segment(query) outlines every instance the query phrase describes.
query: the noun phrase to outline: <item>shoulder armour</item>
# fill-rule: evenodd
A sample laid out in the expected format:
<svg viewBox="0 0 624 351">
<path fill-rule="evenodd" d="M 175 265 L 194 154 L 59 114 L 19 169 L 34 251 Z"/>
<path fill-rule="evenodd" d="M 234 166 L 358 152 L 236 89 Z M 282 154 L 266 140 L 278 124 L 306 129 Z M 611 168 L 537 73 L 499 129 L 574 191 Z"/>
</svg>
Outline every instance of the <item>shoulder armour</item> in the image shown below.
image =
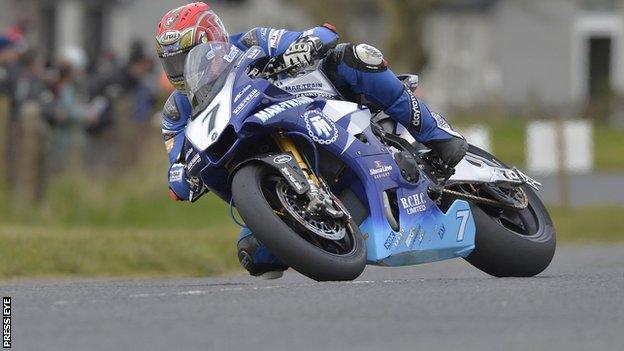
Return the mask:
<svg viewBox="0 0 624 351">
<path fill-rule="evenodd" d="M 254 28 L 243 35 L 241 39 L 240 39 L 242 44 L 249 48 L 250 47 L 259 45 L 259 43 L 257 31 L 258 28 Z"/>
<path fill-rule="evenodd" d="M 359 44 L 354 46 L 353 47 L 353 53 L 357 62 L 366 66 L 364 67 L 371 69 L 376 70 L 387 67 L 387 66 L 382 53 L 379 49 L 367 44 Z"/>
<path fill-rule="evenodd" d="M 180 113 L 177 105 L 175 99 L 175 93 L 174 93 L 170 95 L 165 104 L 163 110 L 164 115 L 171 120 L 175 122 L 179 120 L 180 118 Z"/>
</svg>

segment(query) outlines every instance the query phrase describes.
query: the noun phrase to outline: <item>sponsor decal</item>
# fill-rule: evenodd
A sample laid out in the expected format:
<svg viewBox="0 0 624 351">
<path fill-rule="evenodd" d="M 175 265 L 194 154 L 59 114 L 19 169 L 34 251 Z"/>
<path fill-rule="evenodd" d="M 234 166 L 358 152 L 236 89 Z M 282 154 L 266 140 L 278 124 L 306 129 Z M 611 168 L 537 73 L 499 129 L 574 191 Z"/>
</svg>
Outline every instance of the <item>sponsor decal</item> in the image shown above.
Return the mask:
<svg viewBox="0 0 624 351">
<path fill-rule="evenodd" d="M 383 61 L 383 55 L 380 50 L 374 47 L 367 44 L 360 44 L 354 47 L 355 53 L 358 59 L 363 63 L 369 66 L 369 68 L 377 69 L 379 65 L 381 65 Z"/>
<path fill-rule="evenodd" d="M 422 192 L 414 194 L 404 197 L 399 199 L 402 207 L 408 214 L 412 214 L 421 212 L 425 211 L 427 207 L 426 202 L 427 204 L 426 195 Z"/>
<path fill-rule="evenodd" d="M 268 31 L 268 28 L 261 28 L 260 31 L 260 35 L 262 40 L 266 40 L 267 35 Z"/>
<path fill-rule="evenodd" d="M 411 111 L 410 126 L 418 132 L 420 132 L 422 128 L 422 115 L 418 100 L 416 98 L 410 90 L 406 89 L 407 94 L 408 94 L 411 106 Z"/>
<path fill-rule="evenodd" d="M 252 48 L 254 49 L 249 50 L 246 57 L 250 59 L 256 59 L 262 52 L 262 50 L 257 48 Z"/>
<path fill-rule="evenodd" d="M 194 149 L 193 148 L 189 148 L 186 152 L 184 158 L 184 160 L 188 161 L 190 158 L 194 151 Z"/>
<path fill-rule="evenodd" d="M 271 49 L 275 49 L 277 48 L 282 37 L 285 31 L 283 30 L 271 30 L 270 34 L 269 35 L 269 48 Z"/>
<path fill-rule="evenodd" d="M 395 239 L 393 243 L 393 245 L 395 248 L 399 246 L 401 240 L 404 232 L 404 230 L 402 230 L 398 232 Z"/>
<path fill-rule="evenodd" d="M 178 16 L 177 14 L 172 16 L 171 16 L 166 19 L 165 22 L 165 27 L 171 27 L 176 20 Z"/>
<path fill-rule="evenodd" d="M 205 58 L 209 61 L 215 58 L 216 56 L 216 55 L 213 48 L 211 48 L 211 50 L 206 53 Z"/>
<path fill-rule="evenodd" d="M 438 229 L 437 233 L 440 239 L 442 240 L 444 237 L 446 230 L 446 228 L 444 224 Z"/>
<path fill-rule="evenodd" d="M 292 159 L 293 158 L 289 155 L 280 155 L 273 158 L 273 162 L 276 164 L 284 164 L 290 162 Z"/>
<path fill-rule="evenodd" d="M 314 82 L 312 83 L 305 83 L 289 86 L 285 86 L 281 89 L 283 89 L 288 92 L 298 92 L 304 90 L 308 90 L 312 89 L 323 88 L 323 83 Z"/>
<path fill-rule="evenodd" d="M 389 250 L 396 237 L 396 233 L 391 231 L 385 242 L 384 243 L 384 247 L 388 250 Z"/>
<path fill-rule="evenodd" d="M 235 104 L 248 90 L 252 88 L 252 86 L 251 85 L 247 85 L 235 96 L 234 100 Z"/>
<path fill-rule="evenodd" d="M 321 112 L 314 110 L 305 113 L 303 117 L 306 124 L 306 128 L 310 137 L 316 142 L 323 145 L 327 145 L 335 142 L 338 138 L 338 130 L 332 120 L 328 118 Z"/>
<path fill-rule="evenodd" d="M 278 114 L 288 109 L 311 103 L 314 101 L 310 98 L 306 97 L 298 97 L 300 98 L 291 99 L 269 107 L 255 114 L 254 116 L 261 120 L 264 124 L 265 123 L 272 118 Z"/>
<path fill-rule="evenodd" d="M 181 35 L 179 31 L 175 30 L 168 30 L 163 33 L 159 38 L 159 43 L 162 45 L 168 45 L 172 44 L 176 42 L 180 39 Z"/>
<path fill-rule="evenodd" d="M 417 238 L 418 246 L 420 246 L 424 238 L 424 235 L 425 233 L 421 226 L 419 226 L 417 232 Z"/>
<path fill-rule="evenodd" d="M 254 99 L 259 96 L 260 96 L 260 92 L 256 89 L 254 89 L 248 96 L 244 98 L 241 102 L 233 111 L 234 114 L 237 115 Z"/>
<path fill-rule="evenodd" d="M 407 247 L 411 247 L 412 244 L 415 237 L 417 233 L 417 229 L 415 227 L 411 227 L 405 241 L 405 243 Z"/>
<path fill-rule="evenodd" d="M 191 160 L 188 164 L 187 169 L 192 170 L 193 170 L 198 163 L 201 159 L 201 157 L 199 153 L 197 153 Z"/>
<path fill-rule="evenodd" d="M 236 57 L 239 52 L 238 48 L 234 46 L 231 46 L 230 50 L 228 54 L 229 55 L 224 56 L 224 60 L 231 63 Z"/>
<path fill-rule="evenodd" d="M 374 168 L 369 169 L 369 171 L 370 175 L 377 179 L 383 178 L 389 176 L 393 168 L 391 165 L 385 165 L 380 161 L 375 159 L 374 164 Z"/>
<path fill-rule="evenodd" d="M 314 35 L 314 28 L 307 30 L 302 33 L 301 37 L 304 37 Z"/>
<path fill-rule="evenodd" d="M 173 169 L 171 170 L 169 176 L 169 181 L 172 182 L 181 182 L 183 178 L 184 173 L 184 169 L 183 167 L 179 167 L 175 169 Z"/>
<path fill-rule="evenodd" d="M 402 230 L 398 232 L 391 232 L 384 243 L 384 247 L 389 250 L 390 250 L 391 247 L 398 247 L 402 238 L 403 234 L 403 230 Z"/>
<path fill-rule="evenodd" d="M 431 114 L 435 121 L 438 128 L 443 130 L 448 133 L 454 136 L 461 138 L 464 138 L 458 132 L 454 131 L 446 120 L 439 114 L 435 112 L 432 112 Z"/>
<path fill-rule="evenodd" d="M 288 168 L 289 167 L 284 167 L 280 168 L 280 170 L 284 176 L 286 176 L 292 183 L 296 188 L 296 190 L 301 191 L 303 188 L 301 184 L 297 181 L 296 177 L 294 177 Z"/>
</svg>

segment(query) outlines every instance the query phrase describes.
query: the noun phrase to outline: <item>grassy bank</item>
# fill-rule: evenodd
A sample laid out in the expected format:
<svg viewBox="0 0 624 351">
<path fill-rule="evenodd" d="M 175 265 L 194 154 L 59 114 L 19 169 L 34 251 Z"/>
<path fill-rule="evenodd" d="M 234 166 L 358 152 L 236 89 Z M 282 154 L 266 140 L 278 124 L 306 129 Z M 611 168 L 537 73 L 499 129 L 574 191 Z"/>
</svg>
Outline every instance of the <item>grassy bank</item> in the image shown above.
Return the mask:
<svg viewBox="0 0 624 351">
<path fill-rule="evenodd" d="M 83 277 L 112 276 L 118 277 L 193 276 L 203 276 L 216 275 L 240 269 L 236 258 L 235 245 L 238 229 L 233 225 L 224 224 L 191 228 L 144 228 L 140 229 L 118 228 L 91 228 L 79 227 L 67 228 L 32 226 L 0 226 L 0 279 L 71 276 Z M 568 245 L 624 242 L 624 226 L 620 218 L 624 208 L 618 207 L 588 208 L 570 210 L 552 209 L 552 216 L 558 232 L 558 244 Z"/>
<path fill-rule="evenodd" d="M 35 227 L 0 227 L 0 278 L 81 276 L 85 277 L 108 276 L 137 276 L 202 276 L 217 275 L 239 268 L 235 250 L 236 228 L 231 226 L 206 229 L 183 230 L 149 229 L 99 229 L 77 228 L 68 229 Z"/>
<path fill-rule="evenodd" d="M 581 244 L 604 243 L 611 243 L 624 242 L 624 225 L 621 218 L 624 211 L 624 207 L 590 207 L 586 208 L 570 209 L 551 208 L 550 210 L 553 221 L 557 230 L 558 242 L 564 244 Z"/>
</svg>

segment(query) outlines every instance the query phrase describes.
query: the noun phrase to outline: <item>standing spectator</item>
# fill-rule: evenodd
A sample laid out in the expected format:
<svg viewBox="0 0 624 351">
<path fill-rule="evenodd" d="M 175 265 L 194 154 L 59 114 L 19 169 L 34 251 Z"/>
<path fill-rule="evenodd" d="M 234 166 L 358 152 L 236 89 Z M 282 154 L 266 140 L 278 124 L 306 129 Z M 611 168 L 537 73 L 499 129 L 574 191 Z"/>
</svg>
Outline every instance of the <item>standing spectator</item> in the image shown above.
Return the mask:
<svg viewBox="0 0 624 351">
<path fill-rule="evenodd" d="M 141 134 L 145 132 L 145 127 L 151 117 L 155 99 L 150 77 L 153 67 L 153 61 L 145 55 L 141 44 L 137 42 L 132 45 L 130 55 L 126 65 L 119 67 L 112 60 L 115 56 L 110 56 L 111 60 L 102 62 L 96 69 L 99 73 L 91 79 L 90 96 L 92 103 L 104 107 L 98 123 L 90 125 L 87 130 L 89 138 L 87 164 L 89 168 L 96 169 L 101 173 L 112 166 L 113 160 L 120 161 L 115 165 L 122 170 L 133 164 L 141 148 L 144 139 Z"/>
<path fill-rule="evenodd" d="M 68 47 L 62 51 L 58 65 L 58 75 L 52 89 L 54 97 L 50 105 L 44 108 L 44 112 L 48 114 L 48 120 L 53 128 L 51 156 L 52 171 L 62 171 L 66 169 L 68 161 L 77 162 L 82 156 L 74 154 L 81 148 L 71 144 L 81 143 L 83 125 L 97 123 L 99 117 L 96 111 L 88 106 L 86 98 L 79 86 L 86 66 L 86 56 L 80 47 Z"/>
<path fill-rule="evenodd" d="M 11 168 L 7 166 L 12 164 L 13 154 L 13 150 L 12 145 L 15 139 L 15 121 L 17 118 L 15 97 L 16 83 L 16 79 L 18 68 L 19 53 L 16 47 L 16 43 L 5 36 L 0 36 L 0 138 L 2 138 L 0 148 L 0 168 L 4 170 L 5 174 L 3 176 L 10 190 L 14 179 L 12 175 Z"/>
<path fill-rule="evenodd" d="M 11 167 L 14 178 L 11 190 L 15 187 L 17 197 L 29 202 L 42 200 L 46 178 L 44 152 L 47 145 L 47 127 L 42 118 L 41 104 L 49 94 L 43 82 L 43 63 L 35 50 L 28 50 L 21 55 L 20 62 L 15 84 L 14 102 L 17 119 L 10 130 L 14 137 L 9 146 L 12 151 Z"/>
</svg>

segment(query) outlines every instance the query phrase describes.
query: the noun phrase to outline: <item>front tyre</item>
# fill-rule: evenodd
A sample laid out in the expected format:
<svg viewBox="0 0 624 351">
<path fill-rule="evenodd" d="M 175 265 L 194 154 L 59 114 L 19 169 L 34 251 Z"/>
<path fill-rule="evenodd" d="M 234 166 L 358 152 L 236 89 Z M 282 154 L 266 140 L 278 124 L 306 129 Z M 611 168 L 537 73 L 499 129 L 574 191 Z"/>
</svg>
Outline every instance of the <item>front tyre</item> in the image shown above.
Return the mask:
<svg viewBox="0 0 624 351">
<path fill-rule="evenodd" d="M 299 225 L 296 219 L 284 208 L 278 192 L 282 188 L 279 176 L 265 165 L 252 163 L 241 168 L 234 176 L 232 183 L 232 195 L 238 211 L 246 224 L 254 234 L 270 251 L 287 265 L 310 278 L 319 281 L 337 281 L 352 280 L 358 277 L 364 269 L 366 264 L 366 251 L 364 241 L 357 225 L 351 220 L 345 220 L 344 227 L 345 235 L 339 240 L 332 240 L 319 236 L 304 226 Z"/>
</svg>

